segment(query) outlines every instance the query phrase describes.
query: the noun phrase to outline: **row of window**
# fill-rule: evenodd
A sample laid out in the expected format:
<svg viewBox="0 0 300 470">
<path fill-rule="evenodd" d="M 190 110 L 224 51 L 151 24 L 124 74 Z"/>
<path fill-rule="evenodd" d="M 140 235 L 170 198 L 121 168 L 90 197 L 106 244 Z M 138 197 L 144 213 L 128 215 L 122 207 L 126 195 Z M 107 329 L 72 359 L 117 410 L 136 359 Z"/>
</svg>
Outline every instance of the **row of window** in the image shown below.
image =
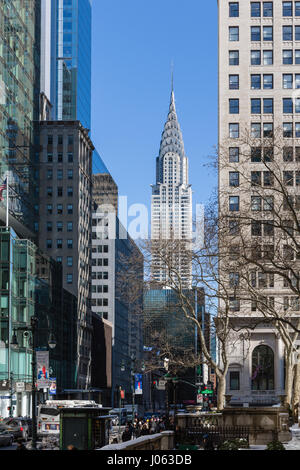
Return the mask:
<svg viewBox="0 0 300 470">
<path fill-rule="evenodd" d="M 263 125 L 260 123 L 251 123 L 251 136 L 254 138 L 261 138 L 262 132 L 263 128 L 263 137 L 272 137 L 273 133 L 273 123 L 263 123 Z M 288 123 L 283 123 L 283 137 L 288 138 L 300 138 L 300 123 L 294 123 L 290 122 Z M 235 139 L 239 138 L 240 132 L 239 123 L 229 123 L 229 138 Z M 229 158 L 230 156 L 233 158 L 233 162 L 239 160 L 235 160 L 238 156 L 238 151 L 236 147 L 231 148 Z"/>
<path fill-rule="evenodd" d="M 56 208 L 56 212 L 57 214 L 62 215 L 64 211 L 64 207 L 63 204 L 57 204 Z M 46 206 L 46 210 L 47 214 L 51 215 L 54 213 L 53 204 L 47 204 Z M 68 215 L 72 215 L 73 213 L 73 204 L 67 204 L 66 207 L 66 212 Z"/>
<path fill-rule="evenodd" d="M 264 211 L 272 211 L 274 206 L 274 201 L 272 196 L 263 196 L 265 197 L 257 196 L 251 196 L 251 209 L 257 211 L 263 210 Z M 292 210 L 300 210 L 300 196 L 289 196 L 283 200 L 283 210 L 287 211 Z M 240 211 L 240 200 L 239 196 L 229 196 L 229 211 L 231 212 Z M 229 235 L 235 235 L 239 234 L 239 224 L 238 220 L 229 220 Z"/>
<path fill-rule="evenodd" d="M 47 239 L 46 242 L 46 248 L 48 249 L 52 249 L 53 247 L 53 240 L 51 239 Z M 63 240 L 61 239 L 57 239 L 56 242 L 56 248 L 58 249 L 62 249 L 63 247 Z M 67 248 L 69 249 L 73 249 L 73 239 L 68 239 L 66 240 L 67 244 Z"/>
<path fill-rule="evenodd" d="M 47 197 L 52 197 L 53 195 L 53 187 L 48 186 L 47 189 L 46 193 Z M 61 186 L 59 187 L 57 187 L 57 197 L 63 197 L 63 187 Z M 71 187 L 67 187 L 67 196 L 69 197 L 73 197 L 73 187 L 69 186 Z"/>
<path fill-rule="evenodd" d="M 108 285 L 92 285 L 92 293 L 108 293 Z"/>
<path fill-rule="evenodd" d="M 63 145 L 63 144 L 66 138 L 66 141 L 68 145 L 73 145 L 74 143 L 74 135 L 70 135 L 66 136 L 62 135 L 57 135 L 57 140 L 56 138 L 57 145 Z M 49 134 L 47 137 L 47 144 L 49 145 L 53 145 L 54 140 L 52 134 Z"/>
<path fill-rule="evenodd" d="M 251 300 L 251 311 L 254 312 L 258 310 L 258 301 L 259 303 L 259 310 L 263 310 L 264 306 L 268 306 L 272 310 L 275 306 L 275 299 L 272 295 L 272 297 L 261 296 L 259 300 L 255 299 Z M 280 305 L 283 306 L 284 311 L 290 310 L 295 311 L 300 311 L 300 304 L 299 297 L 283 297 L 283 303 L 281 300 Z M 240 310 L 240 300 L 235 297 L 229 297 L 229 309 L 236 312 Z"/>
<path fill-rule="evenodd" d="M 258 65 L 273 65 L 274 61 L 273 50 L 252 50 L 250 56 L 250 64 L 255 66 Z M 299 65 L 300 63 L 300 49 L 284 49 L 282 52 L 282 64 L 285 65 L 294 65 L 292 64 Z M 229 50 L 229 66 L 239 66 L 239 50 Z"/>
<path fill-rule="evenodd" d="M 108 280 L 109 278 L 109 274 L 108 272 L 104 272 L 100 271 L 102 272 L 92 272 L 92 276 L 91 274 L 92 280 Z"/>
<path fill-rule="evenodd" d="M 108 299 L 106 298 L 102 298 L 104 299 L 92 299 L 91 304 L 93 306 L 103 306 L 107 307 L 109 305 L 108 303 Z"/>
<path fill-rule="evenodd" d="M 56 225 L 57 232 L 63 232 L 64 227 L 62 221 L 58 221 L 57 220 Z M 46 224 L 46 228 L 47 232 L 52 232 L 53 230 L 53 223 L 52 221 L 48 221 Z M 72 232 L 73 230 L 73 222 L 67 222 L 67 232 Z"/>
<path fill-rule="evenodd" d="M 57 155 L 56 162 L 59 163 L 63 163 L 64 161 L 64 154 L 62 153 L 58 153 Z M 48 163 L 52 163 L 54 162 L 53 153 L 47 153 L 47 161 Z M 73 153 L 68 153 L 67 156 L 66 161 L 69 163 L 73 163 L 74 158 L 73 157 Z"/>
<path fill-rule="evenodd" d="M 73 258 L 72 256 L 68 256 L 66 259 L 66 265 L 69 267 L 73 267 Z M 61 256 L 57 256 L 56 259 L 57 262 L 61 264 L 63 264 L 63 257 Z"/>
<path fill-rule="evenodd" d="M 109 264 L 109 260 L 106 258 L 101 258 L 95 259 L 96 258 L 92 259 L 92 266 L 103 266 L 107 267 Z"/>
<path fill-rule="evenodd" d="M 252 18 L 265 17 L 273 17 L 273 2 L 250 2 L 250 14 Z M 282 1 L 282 17 L 292 17 L 294 14 L 296 17 L 300 16 L 300 1 Z M 229 17 L 239 17 L 239 2 L 229 2 Z"/>
<path fill-rule="evenodd" d="M 273 41 L 273 26 L 251 26 L 251 32 L 250 36 L 252 42 L 269 41 Z M 300 41 L 300 25 L 291 26 L 290 25 L 286 26 L 282 26 L 282 41 Z M 239 26 L 229 26 L 229 42 L 239 42 Z"/>
<path fill-rule="evenodd" d="M 273 89 L 274 85 L 273 81 L 273 74 L 251 74 L 251 90 Z M 282 74 L 282 89 L 300 89 L 300 74 Z M 239 74 L 229 75 L 229 90 L 239 90 L 240 86 L 239 79 Z"/>
<path fill-rule="evenodd" d="M 273 114 L 274 110 L 274 103 L 273 98 L 251 98 L 251 114 Z M 300 113 L 300 98 L 283 98 L 282 102 L 283 108 L 282 106 L 283 114 L 289 114 Z M 229 101 L 229 114 L 239 114 L 239 98 L 230 98 Z"/>
<path fill-rule="evenodd" d="M 58 180 L 62 180 L 64 175 L 64 173 L 62 169 L 57 169 L 56 175 Z M 52 180 L 53 178 L 53 169 L 47 169 L 46 176 L 47 180 Z M 68 169 L 67 172 L 67 179 L 72 180 L 73 178 L 73 169 Z"/>
</svg>

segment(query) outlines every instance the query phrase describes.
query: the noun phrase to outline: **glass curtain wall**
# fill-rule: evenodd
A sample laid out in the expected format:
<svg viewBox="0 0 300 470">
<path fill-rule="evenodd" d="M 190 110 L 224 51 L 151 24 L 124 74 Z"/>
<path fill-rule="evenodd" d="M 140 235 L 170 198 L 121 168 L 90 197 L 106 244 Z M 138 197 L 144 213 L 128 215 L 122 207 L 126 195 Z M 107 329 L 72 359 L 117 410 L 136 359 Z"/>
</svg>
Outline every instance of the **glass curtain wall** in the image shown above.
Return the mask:
<svg viewBox="0 0 300 470">
<path fill-rule="evenodd" d="M 33 121 L 38 119 L 39 95 L 39 80 L 40 6 L 40 2 L 36 0 L 1 0 L 0 5 L 0 140 L 0 180 L 1 184 L 7 177 L 10 188 L 10 200 L 9 209 L 13 216 L 33 231 L 35 201 L 37 194 L 37 169 L 34 164 L 34 142 Z M 1 210 L 6 201 L 2 201 L 0 209 L 0 219 L 4 220 L 5 211 Z"/>
</svg>

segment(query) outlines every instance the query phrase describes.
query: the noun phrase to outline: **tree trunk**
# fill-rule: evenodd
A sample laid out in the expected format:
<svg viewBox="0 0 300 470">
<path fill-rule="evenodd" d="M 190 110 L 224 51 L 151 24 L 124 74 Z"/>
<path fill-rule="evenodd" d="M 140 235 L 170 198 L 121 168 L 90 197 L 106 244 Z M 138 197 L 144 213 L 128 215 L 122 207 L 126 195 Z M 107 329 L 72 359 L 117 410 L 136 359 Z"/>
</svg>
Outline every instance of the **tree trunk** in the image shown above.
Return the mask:
<svg viewBox="0 0 300 470">
<path fill-rule="evenodd" d="M 300 362 L 299 362 L 295 365 L 294 372 L 293 395 L 292 404 L 293 415 L 295 423 L 297 423 L 299 419 L 299 415 L 298 417 L 299 412 L 300 392 Z"/>
<path fill-rule="evenodd" d="M 226 389 L 226 376 L 224 375 L 220 376 L 222 377 L 218 377 L 218 383 L 217 402 L 217 407 L 218 411 L 220 411 L 224 409 L 224 405 Z"/>
<path fill-rule="evenodd" d="M 286 402 L 288 406 L 291 406 L 292 404 L 293 382 L 293 369 L 292 358 L 290 353 L 286 353 L 286 373 L 285 384 Z"/>
</svg>

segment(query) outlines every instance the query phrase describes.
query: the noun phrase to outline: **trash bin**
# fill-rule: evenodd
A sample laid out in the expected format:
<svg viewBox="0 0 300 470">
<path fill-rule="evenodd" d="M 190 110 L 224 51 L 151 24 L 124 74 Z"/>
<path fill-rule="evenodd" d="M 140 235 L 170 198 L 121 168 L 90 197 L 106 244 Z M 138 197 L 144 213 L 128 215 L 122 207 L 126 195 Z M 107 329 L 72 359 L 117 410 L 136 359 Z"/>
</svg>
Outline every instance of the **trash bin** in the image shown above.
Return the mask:
<svg viewBox="0 0 300 470">
<path fill-rule="evenodd" d="M 109 417 L 107 416 L 110 408 L 101 408 L 85 407 L 81 408 L 62 408 L 60 415 L 60 450 L 66 450 L 70 444 L 78 450 L 94 450 L 96 446 L 97 448 L 99 443 L 106 442 L 107 438 L 107 432 L 109 432 Z"/>
</svg>

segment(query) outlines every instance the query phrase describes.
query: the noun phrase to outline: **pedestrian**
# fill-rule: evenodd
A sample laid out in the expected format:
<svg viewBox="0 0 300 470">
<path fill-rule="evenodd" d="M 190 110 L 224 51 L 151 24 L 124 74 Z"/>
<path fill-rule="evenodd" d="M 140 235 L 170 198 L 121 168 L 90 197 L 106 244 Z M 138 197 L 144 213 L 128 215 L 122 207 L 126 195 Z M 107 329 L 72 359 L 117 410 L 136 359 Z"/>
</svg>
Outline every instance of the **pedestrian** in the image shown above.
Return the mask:
<svg viewBox="0 0 300 470">
<path fill-rule="evenodd" d="M 122 442 L 125 442 L 131 440 L 131 435 L 132 435 L 130 431 L 129 426 L 126 426 L 124 432 L 122 434 Z"/>
<path fill-rule="evenodd" d="M 204 438 L 203 443 L 204 441 L 204 450 L 209 450 L 207 451 L 215 450 L 212 438 L 207 434 L 203 436 Z"/>
<path fill-rule="evenodd" d="M 21 451 L 27 451 L 27 449 L 22 440 L 18 440 L 17 443 L 17 445 L 16 450 Z"/>
</svg>

